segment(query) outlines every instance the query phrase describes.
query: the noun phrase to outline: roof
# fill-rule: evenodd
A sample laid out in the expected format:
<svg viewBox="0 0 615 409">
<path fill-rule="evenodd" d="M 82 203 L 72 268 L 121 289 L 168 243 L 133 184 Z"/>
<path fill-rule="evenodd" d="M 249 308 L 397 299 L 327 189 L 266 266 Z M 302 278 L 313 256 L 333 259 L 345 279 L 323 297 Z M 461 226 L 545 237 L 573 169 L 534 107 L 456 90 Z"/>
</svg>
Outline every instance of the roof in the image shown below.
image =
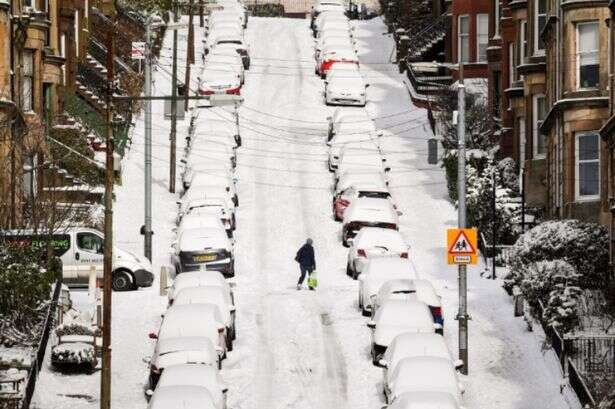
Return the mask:
<svg viewBox="0 0 615 409">
<path fill-rule="evenodd" d="M 356 183 L 366 183 L 381 184 L 386 186 L 386 181 L 383 172 L 378 171 L 364 172 L 352 172 L 348 171 L 341 175 L 335 190 L 338 192 L 342 191 Z"/>
<path fill-rule="evenodd" d="M 459 396 L 459 386 L 456 371 L 450 359 L 438 357 L 427 357 L 411 357 L 402 359 L 396 367 L 391 377 L 392 383 L 394 382 L 394 390 L 398 393 L 408 391 L 423 391 L 446 392 Z"/>
</svg>

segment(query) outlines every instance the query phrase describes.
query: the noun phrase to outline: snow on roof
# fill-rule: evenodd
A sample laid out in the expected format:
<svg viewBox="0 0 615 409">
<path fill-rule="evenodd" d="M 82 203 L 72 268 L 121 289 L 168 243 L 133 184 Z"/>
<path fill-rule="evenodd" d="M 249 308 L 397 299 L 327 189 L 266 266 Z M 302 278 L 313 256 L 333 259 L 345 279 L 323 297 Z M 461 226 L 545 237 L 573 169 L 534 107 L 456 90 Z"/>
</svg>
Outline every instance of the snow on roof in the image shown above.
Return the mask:
<svg viewBox="0 0 615 409">
<path fill-rule="evenodd" d="M 215 321 L 226 321 L 230 314 L 230 301 L 227 297 L 223 288 L 217 285 L 207 286 L 190 287 L 184 288 L 177 292 L 173 305 L 181 305 L 200 304 L 207 305 L 211 313 L 217 316 Z"/>
<path fill-rule="evenodd" d="M 147 409 L 169 409 L 173 408 L 190 409 L 216 409 L 212 395 L 206 388 L 195 386 L 182 386 L 157 387 Z"/>
<path fill-rule="evenodd" d="M 204 286 L 211 286 L 213 285 L 222 287 L 230 291 L 230 288 L 223 275 L 219 271 L 207 270 L 206 271 L 190 272 L 183 273 L 177 276 L 174 281 L 168 296 L 170 300 L 174 299 L 175 295 L 184 288 Z"/>
<path fill-rule="evenodd" d="M 379 171 L 365 172 L 360 172 L 348 171 L 341 175 L 341 176 L 336 187 L 336 191 L 340 192 L 351 186 L 356 183 L 363 183 L 380 184 L 386 187 L 386 182 L 385 177 L 383 172 Z"/>
<path fill-rule="evenodd" d="M 391 365 L 393 361 L 397 362 L 405 357 L 428 356 L 446 358 L 452 361 L 452 357 L 444 339 L 441 335 L 434 333 L 423 333 L 408 332 L 397 335 L 394 339 L 385 353 L 385 358 L 389 363 L 389 369 L 395 369 Z"/>
</svg>

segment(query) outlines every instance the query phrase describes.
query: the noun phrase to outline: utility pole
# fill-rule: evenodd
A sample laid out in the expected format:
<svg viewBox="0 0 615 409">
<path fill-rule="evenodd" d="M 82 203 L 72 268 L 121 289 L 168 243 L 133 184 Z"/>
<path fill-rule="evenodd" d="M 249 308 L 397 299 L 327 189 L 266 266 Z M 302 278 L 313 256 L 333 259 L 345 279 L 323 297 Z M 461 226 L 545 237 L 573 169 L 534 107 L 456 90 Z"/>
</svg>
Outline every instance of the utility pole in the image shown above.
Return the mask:
<svg viewBox="0 0 615 409">
<path fill-rule="evenodd" d="M 113 227 L 113 198 L 114 176 L 114 156 L 113 113 L 112 109 L 114 85 L 114 55 L 115 25 L 107 34 L 107 58 L 106 62 L 107 68 L 106 123 L 107 132 L 106 141 L 105 203 L 104 222 L 104 254 L 103 297 L 102 356 L 101 390 L 100 409 L 111 409 L 111 367 L 112 357 L 111 353 L 112 291 Z"/>
<path fill-rule="evenodd" d="M 178 36 L 178 30 L 174 27 L 173 34 L 173 56 L 172 79 L 171 120 L 170 143 L 170 169 L 169 192 L 175 193 L 176 175 L 176 138 L 177 116 L 177 58 Z M 179 22 L 178 15 L 179 12 L 178 7 L 178 2 L 174 0 L 173 5 L 174 22 Z"/>
<path fill-rule="evenodd" d="M 188 111 L 189 100 L 188 98 L 190 91 L 191 64 L 194 64 L 194 39 L 193 16 L 193 12 L 194 0 L 190 0 L 189 5 L 189 13 L 188 36 L 188 43 L 187 54 L 184 92 L 185 94 L 184 111 Z"/>
<path fill-rule="evenodd" d="M 466 227 L 466 187 L 465 164 L 465 93 L 463 63 L 463 56 L 460 52 L 459 61 L 459 76 L 458 99 L 458 178 L 457 182 L 458 188 L 458 227 L 461 229 Z M 461 263 L 458 268 L 459 308 L 457 318 L 459 322 L 459 358 L 465 363 L 460 371 L 464 374 L 468 374 L 469 363 L 468 360 L 468 327 L 467 300 L 467 266 Z"/>
<path fill-rule="evenodd" d="M 144 213 L 145 217 L 144 224 L 144 253 L 145 257 L 152 261 L 152 121 L 151 100 L 145 99 L 145 163 L 144 170 L 145 174 L 144 187 L 145 192 Z M 145 57 L 145 78 L 144 91 L 145 97 L 151 97 L 151 56 L 152 52 L 151 41 L 151 19 L 147 19 L 146 26 Z"/>
<path fill-rule="evenodd" d="M 199 0 L 199 11 L 200 23 L 199 25 L 202 29 L 204 26 L 204 7 L 203 0 Z"/>
</svg>

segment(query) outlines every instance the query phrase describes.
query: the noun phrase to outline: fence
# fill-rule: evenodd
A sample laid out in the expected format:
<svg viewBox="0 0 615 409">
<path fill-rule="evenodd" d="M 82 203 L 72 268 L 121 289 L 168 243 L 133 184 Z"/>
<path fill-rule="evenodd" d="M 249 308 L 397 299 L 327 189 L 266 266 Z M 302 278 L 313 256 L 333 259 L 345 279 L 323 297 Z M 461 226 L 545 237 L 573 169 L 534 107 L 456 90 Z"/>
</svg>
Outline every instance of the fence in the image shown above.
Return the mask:
<svg viewBox="0 0 615 409">
<path fill-rule="evenodd" d="M 55 314 L 62 285 L 61 281 L 56 281 L 54 290 L 42 330 L 42 335 L 36 353 L 36 358 L 33 362 L 28 374 L 28 377 L 23 400 L 22 399 L 21 409 L 29 409 L 32 398 L 34 393 L 39 371 L 44 363 L 44 360 L 50 333 L 54 325 L 55 319 Z"/>
</svg>

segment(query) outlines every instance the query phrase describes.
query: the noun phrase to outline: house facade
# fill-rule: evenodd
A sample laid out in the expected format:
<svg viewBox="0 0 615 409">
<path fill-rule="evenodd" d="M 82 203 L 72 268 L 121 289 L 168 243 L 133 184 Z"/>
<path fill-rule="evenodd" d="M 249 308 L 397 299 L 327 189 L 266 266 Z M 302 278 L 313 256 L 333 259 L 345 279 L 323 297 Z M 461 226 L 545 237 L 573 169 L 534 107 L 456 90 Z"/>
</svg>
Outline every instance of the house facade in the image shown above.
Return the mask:
<svg viewBox="0 0 615 409">
<path fill-rule="evenodd" d="M 447 60 L 455 63 L 464 62 L 464 78 L 488 78 L 488 65 L 487 52 L 489 45 L 490 12 L 492 0 L 476 0 L 472 1 L 454 0 L 449 3 L 449 10 L 451 30 L 447 48 L 450 54 Z M 457 78 L 458 72 L 453 75 Z"/>
</svg>

